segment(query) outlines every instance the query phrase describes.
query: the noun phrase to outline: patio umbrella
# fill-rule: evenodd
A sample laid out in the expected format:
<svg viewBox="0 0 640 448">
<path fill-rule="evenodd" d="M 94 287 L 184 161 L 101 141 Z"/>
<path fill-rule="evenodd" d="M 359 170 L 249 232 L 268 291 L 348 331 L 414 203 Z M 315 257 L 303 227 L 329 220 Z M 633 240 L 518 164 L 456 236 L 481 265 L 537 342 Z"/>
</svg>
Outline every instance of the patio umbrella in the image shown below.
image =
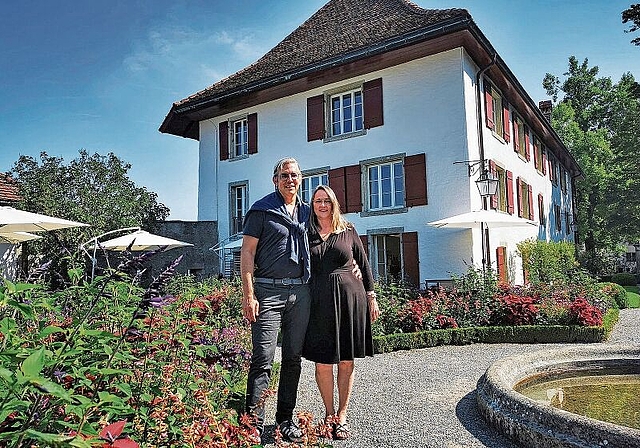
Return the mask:
<svg viewBox="0 0 640 448">
<path fill-rule="evenodd" d="M 0 209 L 0 233 L 29 232 L 36 232 L 47 231 L 82 226 L 89 226 L 87 224 L 49 216 L 47 215 L 20 210 L 7 206 L 2 206 Z"/>
<path fill-rule="evenodd" d="M 454 228 L 471 228 L 480 227 L 483 222 L 488 228 L 507 227 L 537 227 L 539 223 L 522 218 L 517 217 L 512 215 L 491 210 L 482 210 L 478 211 L 473 211 L 430 222 L 426 224 L 439 228 L 443 227 Z"/>
<path fill-rule="evenodd" d="M 15 244 L 30 240 L 43 238 L 41 236 L 25 232 L 0 232 L 0 243 Z"/>
<path fill-rule="evenodd" d="M 167 250 L 180 247 L 193 246 L 193 244 L 153 234 L 143 230 L 137 230 L 135 232 L 98 243 L 98 247 L 100 247 L 108 250 L 119 251 L 129 250 L 134 251 L 149 251 L 163 248 Z"/>
</svg>

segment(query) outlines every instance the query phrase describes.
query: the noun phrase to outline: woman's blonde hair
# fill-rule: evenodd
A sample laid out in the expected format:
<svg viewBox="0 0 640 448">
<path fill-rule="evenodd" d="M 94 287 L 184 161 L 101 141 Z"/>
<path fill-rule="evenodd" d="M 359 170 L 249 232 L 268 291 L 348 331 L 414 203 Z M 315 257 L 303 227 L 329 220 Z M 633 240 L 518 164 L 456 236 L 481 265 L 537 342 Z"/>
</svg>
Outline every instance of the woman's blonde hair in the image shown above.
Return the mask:
<svg viewBox="0 0 640 448">
<path fill-rule="evenodd" d="M 351 224 L 344 219 L 340 209 L 340 205 L 334 192 L 329 186 L 323 185 L 319 185 L 314 191 L 311 198 L 311 210 L 310 225 L 313 230 L 319 233 L 320 229 L 318 220 L 314 210 L 313 203 L 316 193 L 320 190 L 324 191 L 327 195 L 332 205 L 332 232 L 339 233 L 351 228 Z"/>
</svg>

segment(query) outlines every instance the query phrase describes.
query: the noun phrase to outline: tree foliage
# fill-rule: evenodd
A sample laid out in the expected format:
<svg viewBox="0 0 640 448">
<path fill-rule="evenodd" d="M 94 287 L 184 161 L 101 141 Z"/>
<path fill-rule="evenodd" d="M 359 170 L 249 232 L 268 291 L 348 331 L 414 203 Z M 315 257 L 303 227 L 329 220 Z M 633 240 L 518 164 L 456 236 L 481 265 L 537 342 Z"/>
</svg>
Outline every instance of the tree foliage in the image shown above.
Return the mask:
<svg viewBox="0 0 640 448">
<path fill-rule="evenodd" d="M 640 4 L 632 4 L 629 9 L 622 12 L 622 22 L 626 24 L 627 22 L 631 22 L 631 26 L 629 30 L 625 30 L 625 32 L 634 32 L 640 30 Z M 635 45 L 640 46 L 640 37 L 636 37 L 630 41 Z"/>
<path fill-rule="evenodd" d="M 613 251 L 618 244 L 624 241 L 636 241 L 640 239 L 640 222 L 634 218 L 640 211 L 640 178 L 637 171 L 640 166 L 640 155 L 637 149 L 640 144 L 640 88 L 631 73 L 624 74 L 619 82 L 614 84 L 609 77 L 598 77 L 598 66 L 590 67 L 586 58 L 581 64 L 572 56 L 563 82 L 556 75 L 546 74 L 543 85 L 556 104 L 552 115 L 552 125 L 583 169 L 584 177 L 576 182 L 576 192 L 579 232 L 584 238 L 587 266 L 593 273 L 601 273 L 602 269 L 596 262 L 602 258 L 600 254 Z"/>
<path fill-rule="evenodd" d="M 124 227 L 139 226 L 152 230 L 156 222 L 164 220 L 169 214 L 169 209 L 157 200 L 157 194 L 135 184 L 127 175 L 132 165 L 121 160 L 112 153 L 106 155 L 90 154 L 82 149 L 77 158 L 66 164 L 62 158 L 50 156 L 45 152 L 41 152 L 39 161 L 30 156 L 21 156 L 12 169 L 11 174 L 18 183 L 21 200 L 17 207 L 30 211 L 86 223 L 91 226 L 50 232 L 44 235 L 44 239 L 30 243 L 32 253 L 41 255 L 44 260 L 55 260 L 59 263 L 61 258 L 68 254 L 62 248 L 77 248 L 79 244 L 105 232 Z"/>
</svg>

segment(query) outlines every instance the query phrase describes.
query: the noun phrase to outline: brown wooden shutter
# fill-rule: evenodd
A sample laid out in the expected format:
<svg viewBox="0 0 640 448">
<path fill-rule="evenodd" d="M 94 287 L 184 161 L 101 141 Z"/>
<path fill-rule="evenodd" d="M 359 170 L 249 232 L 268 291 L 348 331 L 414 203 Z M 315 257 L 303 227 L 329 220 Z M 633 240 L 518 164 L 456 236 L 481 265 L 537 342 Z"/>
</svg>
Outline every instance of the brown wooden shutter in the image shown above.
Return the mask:
<svg viewBox="0 0 640 448">
<path fill-rule="evenodd" d="M 519 134 L 519 129 L 517 121 L 514 116 L 513 125 L 513 143 L 515 153 L 520 151 Z"/>
<path fill-rule="evenodd" d="M 219 136 L 220 156 L 220 160 L 227 160 L 229 157 L 229 144 L 228 140 L 229 134 L 229 125 L 228 121 L 224 121 L 219 124 Z"/>
<path fill-rule="evenodd" d="M 361 180 L 361 170 L 360 165 L 345 166 L 346 196 L 345 213 L 362 212 Z"/>
<path fill-rule="evenodd" d="M 369 259 L 369 255 L 368 236 L 366 235 L 359 235 L 360 238 L 366 255 L 367 257 L 367 259 Z"/>
<path fill-rule="evenodd" d="M 506 179 L 507 183 L 506 187 L 507 193 L 507 210 L 509 214 L 514 214 L 514 203 L 513 180 L 513 175 L 511 171 L 506 171 Z"/>
<path fill-rule="evenodd" d="M 363 83 L 363 97 L 364 119 L 364 125 L 365 129 L 369 129 L 375 127 L 383 125 L 383 98 L 382 77 Z"/>
<path fill-rule="evenodd" d="M 542 193 L 538 193 L 538 210 L 539 218 L 538 220 L 541 225 L 545 225 L 544 206 L 544 199 Z"/>
<path fill-rule="evenodd" d="M 508 283 L 507 275 L 506 254 L 506 247 L 500 246 L 496 248 L 497 269 L 498 279 L 499 283 L 506 284 Z"/>
<path fill-rule="evenodd" d="M 325 135 L 324 99 L 324 95 L 318 95 L 307 99 L 307 137 L 308 141 L 311 141 L 324 139 Z"/>
<path fill-rule="evenodd" d="M 248 125 L 248 154 L 254 154 L 258 152 L 258 134 L 257 117 L 257 113 L 253 113 L 248 115 L 247 119 Z"/>
<path fill-rule="evenodd" d="M 529 130 L 526 126 L 524 129 L 525 135 L 525 157 L 527 161 L 529 161 L 531 157 L 530 151 L 530 147 Z"/>
<path fill-rule="evenodd" d="M 510 142 L 510 135 L 509 104 L 505 101 L 503 99 L 503 138 L 507 143 Z"/>
<path fill-rule="evenodd" d="M 542 171 L 543 175 L 546 175 L 547 169 L 547 153 L 546 148 L 545 148 L 541 146 L 542 154 Z"/>
<path fill-rule="evenodd" d="M 333 190 L 340 205 L 342 210 L 346 213 L 346 180 L 345 171 L 344 167 L 328 170 L 328 177 L 329 185 Z"/>
<path fill-rule="evenodd" d="M 498 193 L 490 196 L 490 206 L 493 210 L 498 208 Z M 490 160 L 489 163 L 489 169 L 490 173 L 497 177 L 496 163 L 492 160 Z"/>
<path fill-rule="evenodd" d="M 424 153 L 414 155 L 405 157 L 404 161 L 405 183 L 405 203 L 407 207 L 426 205 L 428 204 L 427 195 L 426 170 L 426 158 Z"/>
<path fill-rule="evenodd" d="M 491 130 L 495 129 L 495 124 L 493 120 L 493 104 L 490 85 L 485 84 L 485 104 L 486 124 Z"/>
<path fill-rule="evenodd" d="M 521 217 L 523 216 L 523 201 L 521 183 L 521 179 L 518 177 L 516 180 L 516 192 L 518 204 L 518 216 Z"/>
<path fill-rule="evenodd" d="M 536 144 L 539 144 L 539 141 L 536 139 L 538 138 L 534 136 L 534 166 L 536 169 L 541 171 L 542 168 L 539 165 L 539 159 L 536 153 Z M 540 151 L 541 149 L 542 148 L 538 146 L 538 150 Z"/>
<path fill-rule="evenodd" d="M 421 286 L 420 283 L 419 258 L 418 245 L 418 237 L 417 232 L 407 232 L 402 234 L 402 244 L 404 267 L 404 273 L 407 280 L 417 287 Z"/>
<path fill-rule="evenodd" d="M 528 196 L 529 210 L 529 214 L 528 219 L 530 220 L 534 220 L 533 198 L 532 187 L 533 186 L 529 185 L 528 184 Z"/>
</svg>

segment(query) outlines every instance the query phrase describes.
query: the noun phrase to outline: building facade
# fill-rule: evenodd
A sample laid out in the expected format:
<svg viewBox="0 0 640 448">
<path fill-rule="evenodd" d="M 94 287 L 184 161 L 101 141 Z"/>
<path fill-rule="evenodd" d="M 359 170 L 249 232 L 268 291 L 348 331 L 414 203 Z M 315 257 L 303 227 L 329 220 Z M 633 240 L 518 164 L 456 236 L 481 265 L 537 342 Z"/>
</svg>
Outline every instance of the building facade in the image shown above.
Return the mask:
<svg viewBox="0 0 640 448">
<path fill-rule="evenodd" d="M 303 168 L 302 199 L 308 201 L 315 185 L 327 183 L 336 191 L 343 211 L 361 235 L 377 279 L 404 278 L 420 286 L 448 280 L 452 273 L 461 274 L 470 265 L 486 264 L 496 270 L 503 281 L 522 283 L 523 273 L 516 246 L 522 239 L 573 240 L 573 180 L 582 173 L 538 106 L 533 102 L 464 9 L 426 10 L 403 0 L 332 0 L 257 62 L 206 89 L 175 103 L 159 130 L 200 141 L 198 220 L 218 221 L 218 241 L 224 241 L 241 231 L 243 218 L 251 203 L 273 190 L 272 167 L 280 157 L 294 156 Z M 430 227 L 429 222 L 483 208 L 536 223 L 532 226 L 475 226 L 454 229 Z M 474 181 L 485 170 L 499 180 L 498 193 L 483 200 Z"/>
</svg>

